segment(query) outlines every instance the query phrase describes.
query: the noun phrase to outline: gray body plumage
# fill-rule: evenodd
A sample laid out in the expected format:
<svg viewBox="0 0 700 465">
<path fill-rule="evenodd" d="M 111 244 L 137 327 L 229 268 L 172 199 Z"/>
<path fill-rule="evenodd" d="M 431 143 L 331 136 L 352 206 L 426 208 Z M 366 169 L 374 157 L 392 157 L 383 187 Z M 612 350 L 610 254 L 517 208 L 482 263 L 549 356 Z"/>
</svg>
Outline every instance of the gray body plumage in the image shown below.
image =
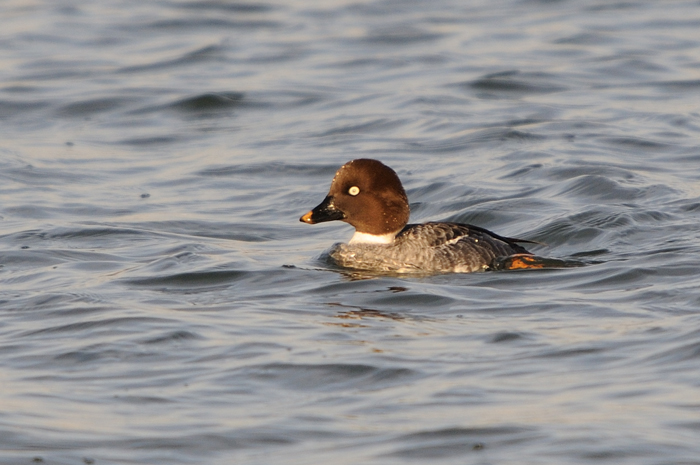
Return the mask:
<svg viewBox="0 0 700 465">
<path fill-rule="evenodd" d="M 408 225 L 398 233 L 392 244 L 336 244 L 328 254 L 339 266 L 356 269 L 404 273 L 456 272 L 460 273 L 489 270 L 496 258 L 519 254 L 530 254 L 527 250 L 515 243 L 516 240 L 499 236 L 484 229 L 464 224 L 448 223 L 426 223 L 420 224 Z"/>
</svg>

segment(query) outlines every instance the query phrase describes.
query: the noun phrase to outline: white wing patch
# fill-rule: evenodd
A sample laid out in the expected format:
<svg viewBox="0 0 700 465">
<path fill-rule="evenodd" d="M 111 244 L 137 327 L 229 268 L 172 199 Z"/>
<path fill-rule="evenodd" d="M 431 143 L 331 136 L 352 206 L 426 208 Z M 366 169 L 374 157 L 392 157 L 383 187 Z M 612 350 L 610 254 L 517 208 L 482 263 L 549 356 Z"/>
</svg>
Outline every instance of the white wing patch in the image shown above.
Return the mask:
<svg viewBox="0 0 700 465">
<path fill-rule="evenodd" d="M 447 246 L 449 246 L 455 244 L 464 239 L 468 238 L 468 236 L 458 236 L 458 237 L 451 239 L 441 244 L 442 247 Z"/>
</svg>

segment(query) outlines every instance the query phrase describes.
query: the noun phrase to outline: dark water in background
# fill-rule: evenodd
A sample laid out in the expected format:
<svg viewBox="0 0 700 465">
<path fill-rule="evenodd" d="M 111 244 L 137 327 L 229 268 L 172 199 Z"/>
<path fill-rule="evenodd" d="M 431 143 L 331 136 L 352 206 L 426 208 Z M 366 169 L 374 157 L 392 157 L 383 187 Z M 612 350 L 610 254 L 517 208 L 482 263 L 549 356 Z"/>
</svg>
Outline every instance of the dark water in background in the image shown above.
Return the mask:
<svg viewBox="0 0 700 465">
<path fill-rule="evenodd" d="M 295 1 L 291 2 L 4 0 L 0 10 L 0 462 L 63 464 L 333 463 L 558 464 L 700 464 L 700 1 Z M 412 278 L 351 275 L 332 269 L 318 257 L 333 243 L 351 237 L 346 224 L 303 225 L 297 219 L 323 198 L 337 166 L 359 156 L 378 158 L 398 170 L 412 202 L 412 221 L 443 220 L 466 222 L 549 244 L 532 248 L 537 254 L 587 263 L 581 268 Z"/>
</svg>

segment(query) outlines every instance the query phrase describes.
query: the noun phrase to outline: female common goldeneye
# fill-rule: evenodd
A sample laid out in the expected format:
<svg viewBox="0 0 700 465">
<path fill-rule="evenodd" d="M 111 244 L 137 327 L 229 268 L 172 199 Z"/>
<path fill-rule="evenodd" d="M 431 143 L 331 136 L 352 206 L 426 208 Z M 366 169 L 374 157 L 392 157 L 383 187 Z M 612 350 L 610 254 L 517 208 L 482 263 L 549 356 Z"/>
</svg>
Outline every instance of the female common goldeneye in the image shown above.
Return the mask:
<svg viewBox="0 0 700 465">
<path fill-rule="evenodd" d="M 440 222 L 432 222 L 420 224 L 408 224 L 410 209 L 405 191 L 396 173 L 390 168 L 377 160 L 369 159 L 356 159 L 345 164 L 337 172 L 331 183 L 330 190 L 323 202 L 301 217 L 300 221 L 311 224 L 341 219 L 354 227 L 356 231 L 348 244 L 336 244 L 328 254 L 339 266 L 361 270 L 406 273 L 439 273 L 451 272 L 464 273 L 494 269 L 534 268 L 539 266 L 530 260 L 533 255 L 515 242 L 533 242 L 524 240 L 503 237 L 479 227 L 463 224 Z"/>
</svg>

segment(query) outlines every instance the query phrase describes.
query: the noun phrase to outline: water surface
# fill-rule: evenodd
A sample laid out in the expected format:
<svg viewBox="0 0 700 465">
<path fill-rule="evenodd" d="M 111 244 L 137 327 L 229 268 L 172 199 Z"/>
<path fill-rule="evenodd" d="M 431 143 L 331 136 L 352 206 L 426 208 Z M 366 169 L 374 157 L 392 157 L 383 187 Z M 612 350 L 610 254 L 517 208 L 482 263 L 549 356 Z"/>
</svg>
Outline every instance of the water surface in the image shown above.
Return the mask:
<svg viewBox="0 0 700 465">
<path fill-rule="evenodd" d="M 700 5 L 695 1 L 644 2 L 503 1 L 363 2 L 77 1 L 7 0 L 0 7 L 3 24 L 0 45 L 0 463 L 102 464 L 275 463 L 615 464 L 700 464 L 700 271 Z M 477 224 L 502 234 L 538 241 L 533 253 L 586 265 L 575 268 L 412 277 L 369 275 L 339 271 L 324 260 L 323 251 L 353 234 L 346 224 L 304 225 L 297 218 L 321 201 L 338 166 L 355 157 L 379 158 L 399 172 L 410 197 L 413 221 L 444 220 Z"/>
</svg>

